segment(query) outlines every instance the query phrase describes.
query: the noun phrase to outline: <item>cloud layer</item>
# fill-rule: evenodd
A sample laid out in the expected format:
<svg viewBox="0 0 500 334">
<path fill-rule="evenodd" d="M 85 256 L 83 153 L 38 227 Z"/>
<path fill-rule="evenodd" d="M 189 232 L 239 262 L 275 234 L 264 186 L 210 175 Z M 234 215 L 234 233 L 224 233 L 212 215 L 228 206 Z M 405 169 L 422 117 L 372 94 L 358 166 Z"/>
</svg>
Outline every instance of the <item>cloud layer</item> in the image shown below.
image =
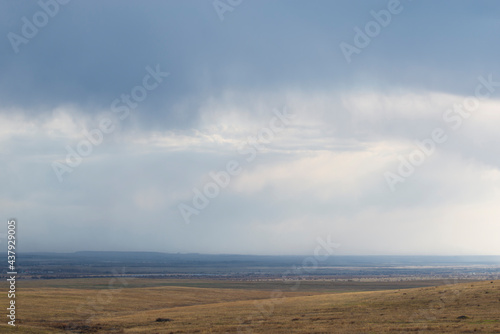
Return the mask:
<svg viewBox="0 0 500 334">
<path fill-rule="evenodd" d="M 350 2 L 346 1 L 244 1 L 220 18 L 211 1 L 150 1 L 143 3 L 110 1 L 60 2 L 44 0 L 34 4 L 0 4 L 4 18 L 0 31 L 5 36 L 0 57 L 0 181 L 0 211 L 19 220 L 20 247 L 27 251 L 132 250 L 187 252 L 268 254 L 312 254 L 316 238 L 329 236 L 340 245 L 339 254 L 498 254 L 500 175 L 499 143 L 500 75 L 498 60 L 499 5 L 492 1 L 400 2 L 402 10 L 348 64 L 339 46 L 342 42 L 354 44 L 356 26 L 362 29 L 391 1 Z M 58 10 L 28 43 L 19 44 L 17 54 L 8 33 L 23 36 L 24 17 L 30 22 L 48 3 Z M 229 162 L 235 162 L 240 170 L 210 198 L 204 189 L 214 182 L 214 173 L 227 172 Z M 424 159 L 391 188 L 385 173 L 398 174 L 403 160 L 409 161 L 413 154 Z M 481 83 L 489 96 L 461 115 L 456 106 L 467 105 Z M 432 138 L 434 129 L 441 129 L 447 138 L 426 154 L 420 145 Z M 179 204 L 190 207 L 189 225 L 179 210 Z M 209 204 L 196 206 L 197 190 Z M 156 81 L 152 72 L 169 73 Z"/>
</svg>

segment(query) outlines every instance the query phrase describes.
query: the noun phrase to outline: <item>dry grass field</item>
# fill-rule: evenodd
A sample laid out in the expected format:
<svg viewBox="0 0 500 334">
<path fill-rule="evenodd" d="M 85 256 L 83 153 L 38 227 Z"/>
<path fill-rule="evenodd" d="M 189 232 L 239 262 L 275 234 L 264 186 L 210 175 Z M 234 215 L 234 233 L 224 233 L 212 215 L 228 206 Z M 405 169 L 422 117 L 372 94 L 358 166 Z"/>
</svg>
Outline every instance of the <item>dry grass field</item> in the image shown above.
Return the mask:
<svg viewBox="0 0 500 334">
<path fill-rule="evenodd" d="M 345 286 L 337 291 L 324 282 L 301 282 L 298 291 L 292 291 L 293 285 L 281 284 L 281 290 L 272 284 L 232 282 L 236 288 L 223 288 L 215 287 L 226 283 L 219 281 L 177 281 L 137 279 L 132 280 L 108 279 L 83 279 L 77 280 L 18 281 L 17 314 L 17 328 L 12 328 L 4 321 L 0 326 L 0 332 L 5 333 L 206 333 L 400 333 L 412 332 L 433 333 L 500 333 L 500 281 L 486 281 L 414 288 L 404 285 L 405 289 L 351 292 Z M 397 288 L 397 283 L 391 283 Z"/>
</svg>

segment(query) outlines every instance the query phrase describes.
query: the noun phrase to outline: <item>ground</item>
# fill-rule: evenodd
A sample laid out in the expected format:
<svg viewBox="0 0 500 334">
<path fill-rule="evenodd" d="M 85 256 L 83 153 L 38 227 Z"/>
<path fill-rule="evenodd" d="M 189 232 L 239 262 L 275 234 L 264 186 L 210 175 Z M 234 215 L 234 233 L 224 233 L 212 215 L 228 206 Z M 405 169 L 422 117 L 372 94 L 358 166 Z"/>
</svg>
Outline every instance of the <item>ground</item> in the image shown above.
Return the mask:
<svg viewBox="0 0 500 334">
<path fill-rule="evenodd" d="M 234 282 L 195 280 L 175 280 L 115 278 L 26 281 L 18 281 L 16 328 L 12 328 L 4 321 L 0 326 L 0 332 L 37 333 L 242 333 L 401 333 L 410 332 L 433 333 L 500 333 L 500 281 L 481 281 L 444 285 L 442 281 L 408 282 L 341 282 L 318 281 L 282 282 Z"/>
</svg>

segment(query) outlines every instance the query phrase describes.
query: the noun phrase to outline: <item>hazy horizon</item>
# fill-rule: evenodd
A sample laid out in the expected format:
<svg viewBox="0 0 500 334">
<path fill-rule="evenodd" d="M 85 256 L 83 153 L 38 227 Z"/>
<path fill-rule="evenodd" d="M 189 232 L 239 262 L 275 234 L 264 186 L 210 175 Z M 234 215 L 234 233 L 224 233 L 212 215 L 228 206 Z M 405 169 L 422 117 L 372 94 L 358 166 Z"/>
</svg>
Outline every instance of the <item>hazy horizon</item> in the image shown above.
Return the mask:
<svg viewBox="0 0 500 334">
<path fill-rule="evenodd" d="M 134 253 L 139 254 L 143 253 L 169 255 L 191 255 L 214 256 L 244 256 L 267 257 L 305 257 L 313 255 L 315 253 L 303 254 L 255 254 L 247 253 L 249 254 L 231 253 L 210 253 L 168 252 L 141 250 L 136 251 L 126 250 L 78 250 L 76 251 L 65 252 L 49 251 L 31 251 L 20 253 L 18 254 L 60 254 L 93 253 Z M 341 253 L 328 256 L 333 258 L 337 257 L 339 258 L 346 257 L 390 257 L 413 258 L 411 257 L 420 258 L 422 257 L 427 258 L 497 258 L 500 265 L 500 255 L 496 254 L 484 254 L 480 255 L 474 254 L 339 254 Z"/>
</svg>

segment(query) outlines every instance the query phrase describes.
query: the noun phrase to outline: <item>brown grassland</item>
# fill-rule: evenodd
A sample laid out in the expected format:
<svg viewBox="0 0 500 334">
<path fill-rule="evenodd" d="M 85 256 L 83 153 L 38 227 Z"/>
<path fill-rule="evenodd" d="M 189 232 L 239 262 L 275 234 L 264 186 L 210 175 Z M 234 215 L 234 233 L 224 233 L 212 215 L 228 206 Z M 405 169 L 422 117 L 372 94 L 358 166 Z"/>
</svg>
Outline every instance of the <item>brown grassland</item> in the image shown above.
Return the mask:
<svg viewBox="0 0 500 334">
<path fill-rule="evenodd" d="M 9 326 L 5 316 L 0 328 L 1 333 L 236 333 L 403 333 L 410 332 L 433 333 L 500 333 L 500 281 L 479 281 L 445 285 L 441 282 L 430 281 L 417 283 L 407 282 L 375 283 L 289 282 L 290 284 L 267 282 L 229 282 L 219 281 L 138 279 L 86 279 L 31 281 L 18 281 L 16 327 Z M 0 288 L 7 289 L 3 283 Z M 300 287 L 293 291 L 294 286 Z"/>
</svg>

